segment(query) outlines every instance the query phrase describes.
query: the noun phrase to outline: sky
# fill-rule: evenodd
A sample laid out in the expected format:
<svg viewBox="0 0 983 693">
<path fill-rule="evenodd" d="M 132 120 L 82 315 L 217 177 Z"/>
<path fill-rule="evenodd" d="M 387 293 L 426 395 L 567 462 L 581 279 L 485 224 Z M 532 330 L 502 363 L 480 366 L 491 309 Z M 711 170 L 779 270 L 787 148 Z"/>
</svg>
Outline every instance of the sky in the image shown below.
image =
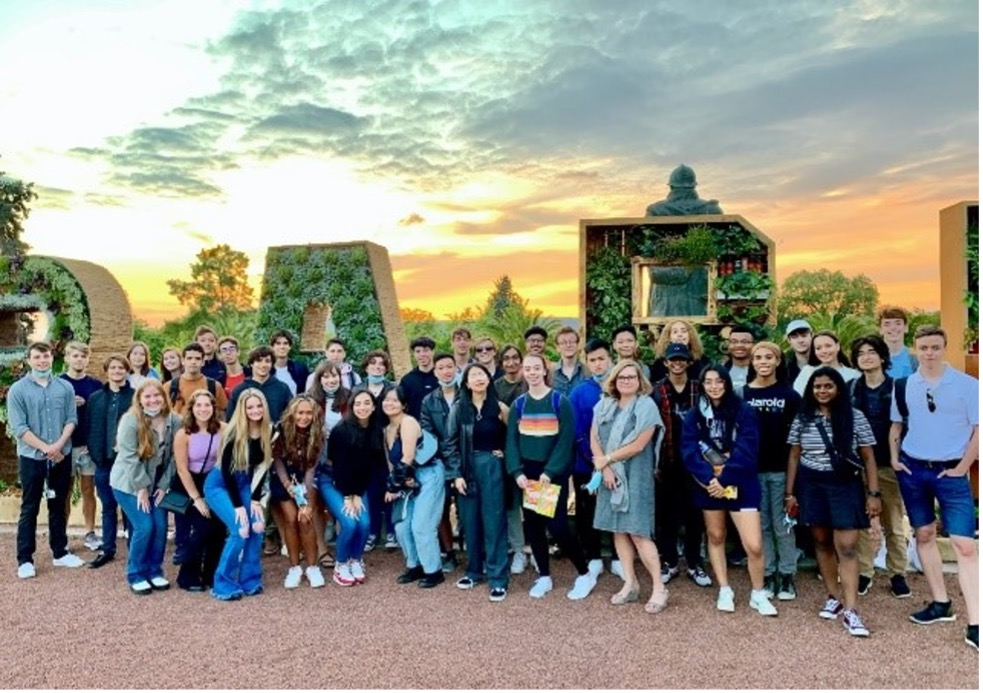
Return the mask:
<svg viewBox="0 0 983 693">
<path fill-rule="evenodd" d="M 4 45 L 4 74 L 0 82 L 0 171 L 34 183 L 38 194 L 23 237 L 35 253 L 95 261 L 110 269 L 127 291 L 136 314 L 154 325 L 184 311 L 167 293 L 166 279 L 187 277 L 197 251 L 223 242 L 250 255 L 250 279 L 259 290 L 267 246 L 369 240 L 389 249 L 401 305 L 444 315 L 483 302 L 497 277 L 506 273 L 530 304 L 553 316 L 577 316 L 579 219 L 642 216 L 647 205 L 666 196 L 669 171 L 683 161 L 697 170 L 700 196 L 719 200 L 725 213 L 740 214 L 776 241 L 779 280 L 798 270 L 828 268 L 872 277 L 884 301 L 932 310 L 939 306 L 938 211 L 958 201 L 979 199 L 979 15 L 976 1 L 650 0 L 404 0 L 167 0 L 36 0 L 0 3 L 0 45 Z"/>
</svg>

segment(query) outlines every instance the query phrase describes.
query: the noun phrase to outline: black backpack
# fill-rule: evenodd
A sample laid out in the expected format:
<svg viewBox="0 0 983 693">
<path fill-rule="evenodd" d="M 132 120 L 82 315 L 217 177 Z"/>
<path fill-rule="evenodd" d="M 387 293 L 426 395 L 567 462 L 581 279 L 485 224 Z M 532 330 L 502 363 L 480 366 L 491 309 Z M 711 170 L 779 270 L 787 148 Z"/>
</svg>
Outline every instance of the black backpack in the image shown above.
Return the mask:
<svg viewBox="0 0 983 693">
<path fill-rule="evenodd" d="M 173 378 L 170 382 L 170 389 L 169 393 L 171 406 L 173 407 L 179 399 L 181 399 L 179 382 L 179 378 Z M 216 395 L 217 382 L 213 379 L 205 376 L 207 390 L 214 398 Z"/>
</svg>

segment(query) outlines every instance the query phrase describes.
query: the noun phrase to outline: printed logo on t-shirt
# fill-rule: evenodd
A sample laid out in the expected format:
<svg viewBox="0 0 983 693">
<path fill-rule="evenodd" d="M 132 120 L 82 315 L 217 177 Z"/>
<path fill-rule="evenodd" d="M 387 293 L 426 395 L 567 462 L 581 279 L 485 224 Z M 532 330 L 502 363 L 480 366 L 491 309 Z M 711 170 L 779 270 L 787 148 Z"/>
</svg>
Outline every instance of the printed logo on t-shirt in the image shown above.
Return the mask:
<svg viewBox="0 0 983 693">
<path fill-rule="evenodd" d="M 748 404 L 760 412 L 775 413 L 779 413 L 784 411 L 786 403 L 786 397 L 759 398 L 755 397 L 747 400 Z"/>
</svg>

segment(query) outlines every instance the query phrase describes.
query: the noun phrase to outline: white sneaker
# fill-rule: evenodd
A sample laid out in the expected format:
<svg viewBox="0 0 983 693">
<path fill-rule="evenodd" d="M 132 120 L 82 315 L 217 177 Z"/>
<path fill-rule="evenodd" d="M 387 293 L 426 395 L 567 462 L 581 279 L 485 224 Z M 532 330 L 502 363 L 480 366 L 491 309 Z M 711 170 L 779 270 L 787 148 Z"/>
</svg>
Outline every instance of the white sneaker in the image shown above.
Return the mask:
<svg viewBox="0 0 983 693">
<path fill-rule="evenodd" d="M 763 616 L 778 616 L 778 611 L 770 600 L 765 590 L 752 590 L 749 603 L 750 607 L 754 609 Z"/>
<path fill-rule="evenodd" d="M 350 571 L 353 578 L 356 582 L 360 583 L 364 582 L 366 578 L 364 568 L 364 563 L 360 560 L 352 560 L 349 564 Z"/>
<path fill-rule="evenodd" d="M 600 559 L 595 559 L 588 562 L 588 569 L 589 573 L 596 577 L 600 576 L 603 571 L 603 561 Z"/>
<path fill-rule="evenodd" d="M 288 557 L 288 551 L 287 547 L 284 543 L 281 547 L 280 552 L 281 556 Z"/>
<path fill-rule="evenodd" d="M 36 577 L 36 570 L 34 564 L 30 562 L 26 562 L 19 565 L 17 572 L 17 577 L 20 579 L 27 579 Z"/>
<path fill-rule="evenodd" d="M 511 574 L 518 575 L 523 573 L 527 565 L 527 559 L 525 553 L 520 550 L 515 552 L 514 552 L 510 570 Z"/>
<path fill-rule="evenodd" d="M 597 581 L 597 577 L 589 571 L 588 573 L 577 577 L 574 582 L 573 587 L 567 594 L 568 599 L 575 601 L 585 599 L 591 592 L 596 585 Z"/>
<path fill-rule="evenodd" d="M 288 571 L 284 580 L 284 589 L 294 589 L 299 587 L 303 573 L 302 569 L 298 566 L 292 566 Z"/>
<path fill-rule="evenodd" d="M 621 562 L 620 560 L 611 560 L 610 572 L 621 579 L 625 580 L 624 574 Z"/>
<path fill-rule="evenodd" d="M 95 551 L 101 548 L 101 540 L 94 531 L 86 534 L 84 538 L 84 544 L 87 549 L 91 551 Z"/>
<path fill-rule="evenodd" d="M 69 552 L 59 558 L 53 560 L 53 565 L 57 567 L 79 568 L 85 565 L 84 561 L 70 552 Z"/>
<path fill-rule="evenodd" d="M 734 594 L 732 588 L 728 586 L 720 587 L 717 600 L 716 607 L 719 611 L 728 612 L 735 612 Z"/>
<path fill-rule="evenodd" d="M 315 565 L 313 565 L 306 568 L 305 574 L 309 583 L 312 588 L 319 588 L 325 586 L 325 579 L 319 567 Z"/>
<path fill-rule="evenodd" d="M 553 589 L 553 585 L 551 577 L 539 577 L 532 586 L 529 592 L 530 597 L 539 599 L 545 597 L 545 595 Z"/>
</svg>

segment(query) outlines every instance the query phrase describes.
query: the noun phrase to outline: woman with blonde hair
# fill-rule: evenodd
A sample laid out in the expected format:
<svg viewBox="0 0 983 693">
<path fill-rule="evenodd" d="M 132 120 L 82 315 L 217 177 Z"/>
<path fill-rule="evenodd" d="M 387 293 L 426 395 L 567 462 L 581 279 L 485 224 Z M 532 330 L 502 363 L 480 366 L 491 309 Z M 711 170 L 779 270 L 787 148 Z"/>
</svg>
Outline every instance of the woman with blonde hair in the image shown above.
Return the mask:
<svg viewBox="0 0 983 693">
<path fill-rule="evenodd" d="M 286 544 L 290 567 L 284 581 L 285 589 L 295 589 L 300 585 L 301 579 L 305 575 L 312 588 L 324 587 L 325 581 L 317 562 L 317 526 L 314 519 L 318 489 L 315 478 L 317 467 L 327 458 L 321 409 L 311 395 L 302 394 L 295 397 L 289 403 L 277 428 L 278 434 L 273 444 L 274 473 L 271 479 L 271 497 L 279 506 L 282 521 L 281 526 Z M 307 568 L 303 572 L 300 566 L 301 546 L 307 563 Z"/>
<path fill-rule="evenodd" d="M 665 362 L 665 355 L 667 347 L 672 343 L 682 344 L 687 347 L 692 358 L 691 362 L 687 369 L 688 379 L 697 380 L 703 369 L 711 363 L 710 359 L 705 355 L 701 339 L 695 327 L 691 322 L 679 318 L 670 322 L 663 327 L 653 348 L 654 356 L 654 361 L 651 366 L 651 382 L 655 383 L 667 376 L 668 372 Z"/>
<path fill-rule="evenodd" d="M 150 365 L 150 350 L 146 343 L 139 341 L 134 341 L 131 345 L 127 353 L 127 358 L 131 365 L 131 373 L 128 379 L 132 387 L 138 388 L 143 381 L 149 378 L 160 380 L 160 376 L 156 370 Z"/>
<path fill-rule="evenodd" d="M 205 479 L 217 463 L 221 437 L 226 425 L 219 417 L 215 397 L 205 389 L 198 389 L 191 394 L 183 416 L 182 426 L 175 436 L 174 451 L 177 477 L 172 484 L 172 490 L 187 496 L 191 501 L 185 516 L 190 526 L 184 557 L 177 578 L 178 588 L 198 593 L 211 586 L 225 540 L 225 526 L 211 511 L 204 499 Z"/>
<path fill-rule="evenodd" d="M 260 560 L 265 527 L 264 512 L 269 494 L 269 469 L 272 462 L 271 422 L 267 401 L 261 390 L 250 387 L 241 392 L 229 424 L 223 433 L 220 448 L 220 462 L 211 471 L 205 481 L 205 499 L 209 507 L 228 528 L 228 536 L 215 573 L 211 594 L 224 602 L 262 593 L 262 575 Z"/>
<path fill-rule="evenodd" d="M 653 540 L 655 511 L 654 456 L 663 426 L 658 408 L 650 395 L 652 388 L 636 362 L 624 359 L 613 367 L 603 386 L 603 395 L 595 407 L 590 441 L 595 469 L 601 471 L 603 482 L 599 490 L 594 516 L 594 529 L 612 532 L 617 555 L 622 567 L 624 584 L 621 590 L 611 597 L 612 604 L 620 605 L 638 600 L 639 584 L 635 576 L 634 561 L 636 552 L 650 574 L 653 584 L 653 594 L 644 607 L 647 613 L 658 613 L 666 607 L 669 593 L 660 579 L 661 563 L 657 548 Z"/>
<path fill-rule="evenodd" d="M 167 346 L 162 350 L 161 357 L 161 382 L 166 383 L 173 379 L 179 378 L 183 372 L 182 357 L 182 353 L 179 348 L 172 346 Z"/>
<path fill-rule="evenodd" d="M 127 580 L 133 594 L 148 595 L 154 590 L 166 590 L 170 586 L 164 575 L 162 567 L 166 543 L 167 522 L 165 512 L 159 505 L 169 486 L 174 473 L 173 441 L 181 422 L 179 417 L 171 411 L 161 383 L 148 378 L 137 388 L 130 410 L 121 418 L 116 437 L 117 453 L 110 475 L 110 484 L 117 502 L 130 522 L 131 530 L 127 571 Z"/>
</svg>

